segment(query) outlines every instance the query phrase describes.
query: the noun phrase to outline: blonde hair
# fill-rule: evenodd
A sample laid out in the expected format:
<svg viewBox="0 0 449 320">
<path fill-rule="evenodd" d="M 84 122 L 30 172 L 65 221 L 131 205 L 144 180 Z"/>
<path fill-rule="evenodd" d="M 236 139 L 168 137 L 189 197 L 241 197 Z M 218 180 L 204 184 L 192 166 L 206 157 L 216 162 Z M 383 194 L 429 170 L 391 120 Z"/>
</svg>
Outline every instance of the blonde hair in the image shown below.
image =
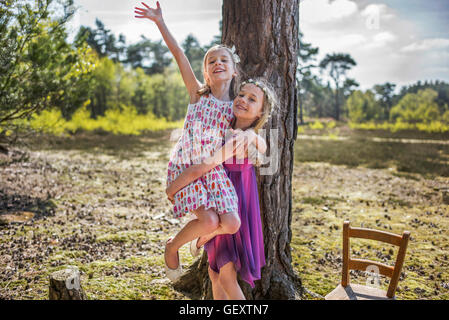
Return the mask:
<svg viewBox="0 0 449 320">
<path fill-rule="evenodd" d="M 204 56 L 203 61 L 202 69 L 205 83 L 196 93 L 201 96 L 211 93 L 211 86 L 207 83 L 206 79 L 205 74 L 207 59 L 208 55 L 212 52 L 223 49 L 228 53 L 232 60 L 234 69 L 238 72 L 236 73 L 239 74 L 239 70 L 237 65 L 240 61 L 239 62 L 239 57 L 235 53 L 235 48 L 233 47 L 232 49 L 222 44 L 211 46 Z M 239 83 L 239 77 L 238 75 L 232 79 L 230 89 L 230 97 L 234 99 L 236 90 Z"/>
<path fill-rule="evenodd" d="M 258 130 L 262 128 L 268 121 L 268 120 L 272 114 L 274 109 L 278 107 L 278 102 L 277 97 L 274 90 L 270 84 L 265 79 L 261 78 L 257 78 L 255 79 L 249 79 L 241 83 L 239 90 L 241 90 L 245 85 L 250 84 L 254 84 L 262 90 L 264 94 L 261 117 L 254 121 L 250 128 L 254 129 L 255 132 L 258 133 Z"/>
<path fill-rule="evenodd" d="M 260 88 L 264 95 L 261 113 L 260 117 L 254 121 L 248 129 L 253 130 L 257 135 L 259 131 L 277 111 L 279 106 L 277 105 L 279 104 L 274 90 L 270 84 L 266 80 L 262 78 L 257 78 L 255 79 L 249 79 L 241 83 L 239 90 L 241 90 L 245 85 L 249 84 L 253 84 Z M 248 158 L 255 167 L 259 167 L 265 163 L 265 156 L 259 152 L 256 146 L 252 144 L 248 144 Z M 234 117 L 231 123 L 231 127 L 235 126 L 236 118 Z"/>
</svg>

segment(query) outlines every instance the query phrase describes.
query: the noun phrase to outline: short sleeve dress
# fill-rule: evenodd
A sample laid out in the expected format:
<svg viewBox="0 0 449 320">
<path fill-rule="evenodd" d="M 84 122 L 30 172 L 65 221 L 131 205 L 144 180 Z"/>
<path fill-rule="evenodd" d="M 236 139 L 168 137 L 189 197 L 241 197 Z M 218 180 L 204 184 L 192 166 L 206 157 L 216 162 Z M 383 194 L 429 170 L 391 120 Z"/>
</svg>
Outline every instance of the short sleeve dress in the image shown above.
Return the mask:
<svg viewBox="0 0 449 320">
<path fill-rule="evenodd" d="M 167 186 L 173 182 L 186 168 L 193 164 L 199 164 L 204 159 L 212 155 L 216 149 L 221 147 L 226 133 L 233 118 L 232 106 L 234 102 L 217 100 L 212 94 L 202 95 L 198 102 L 194 104 L 189 104 L 182 134 L 172 151 L 168 165 Z M 231 212 L 238 212 L 238 199 L 234 187 L 221 164 L 219 165 L 175 194 L 173 212 L 174 218 L 179 218 L 203 206 L 207 209 L 212 208 L 219 214 Z"/>
</svg>

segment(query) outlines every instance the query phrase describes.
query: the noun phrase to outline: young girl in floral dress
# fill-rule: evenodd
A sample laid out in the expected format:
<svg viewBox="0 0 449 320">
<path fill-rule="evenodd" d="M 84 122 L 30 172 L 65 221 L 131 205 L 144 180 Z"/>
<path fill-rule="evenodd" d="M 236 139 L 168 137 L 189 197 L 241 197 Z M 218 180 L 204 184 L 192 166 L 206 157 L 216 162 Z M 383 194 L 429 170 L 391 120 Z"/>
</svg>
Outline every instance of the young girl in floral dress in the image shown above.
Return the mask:
<svg viewBox="0 0 449 320">
<path fill-rule="evenodd" d="M 160 4 L 154 9 L 142 2 L 143 8 L 135 8 L 136 17 L 149 19 L 154 22 L 159 29 L 166 44 L 176 60 L 190 97 L 183 133 L 173 150 L 168 166 L 167 185 L 173 181 L 192 164 L 199 163 L 204 159 L 212 155 L 222 144 L 225 134 L 233 117 L 232 112 L 232 87 L 238 74 L 237 69 L 238 58 L 232 50 L 225 46 L 217 45 L 208 50 L 203 61 L 203 73 L 206 84 L 201 84 L 195 76 L 187 58 L 167 28 L 163 19 Z M 196 215 L 197 219 L 191 220 L 177 233 L 175 237 L 167 241 L 164 256 L 167 277 L 173 281 L 178 280 L 182 272 L 181 264 L 179 260 L 178 249 L 186 243 L 215 231 L 219 226 L 223 232 L 236 233 L 241 224 L 238 214 L 238 199 L 234 188 L 222 165 L 215 167 L 200 178 L 187 185 L 174 196 L 174 216 L 178 218 L 183 216 L 190 212 Z"/>
</svg>

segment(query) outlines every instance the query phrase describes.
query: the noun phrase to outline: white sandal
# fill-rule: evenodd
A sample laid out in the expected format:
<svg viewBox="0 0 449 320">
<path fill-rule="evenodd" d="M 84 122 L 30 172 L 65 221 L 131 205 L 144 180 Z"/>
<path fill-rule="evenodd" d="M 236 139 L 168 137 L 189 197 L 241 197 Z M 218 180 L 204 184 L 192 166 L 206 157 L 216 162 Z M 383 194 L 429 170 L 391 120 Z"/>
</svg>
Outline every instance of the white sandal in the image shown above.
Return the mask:
<svg viewBox="0 0 449 320">
<path fill-rule="evenodd" d="M 166 262 L 165 259 L 165 251 L 164 253 L 164 258 L 165 270 L 167 278 L 169 279 L 173 282 L 177 282 L 181 276 L 182 274 L 182 267 L 181 262 L 179 256 L 179 252 L 177 252 L 178 258 L 178 266 L 176 269 L 172 269 L 168 267 Z M 171 240 L 171 238 L 167 240 L 167 242 Z"/>
<path fill-rule="evenodd" d="M 199 240 L 199 238 L 195 239 L 190 242 L 190 252 L 193 257 L 194 257 L 198 256 L 201 250 L 201 246 L 199 249 L 197 246 L 197 244 Z"/>
</svg>

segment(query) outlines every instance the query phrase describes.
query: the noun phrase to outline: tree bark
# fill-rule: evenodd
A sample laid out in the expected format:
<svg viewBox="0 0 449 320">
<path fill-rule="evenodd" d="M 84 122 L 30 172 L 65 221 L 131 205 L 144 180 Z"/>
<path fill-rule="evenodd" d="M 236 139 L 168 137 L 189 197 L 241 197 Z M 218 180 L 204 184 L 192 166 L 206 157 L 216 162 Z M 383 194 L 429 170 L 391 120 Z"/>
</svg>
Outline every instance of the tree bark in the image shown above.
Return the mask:
<svg viewBox="0 0 449 320">
<path fill-rule="evenodd" d="M 335 120 L 338 121 L 339 121 L 340 115 L 339 98 L 339 88 L 337 80 L 336 82 L 335 80 L 336 84 L 335 101 Z"/>
<path fill-rule="evenodd" d="M 301 100 L 302 96 L 299 91 L 300 91 L 301 87 L 300 87 L 301 85 L 299 81 L 298 80 L 297 95 L 299 109 L 298 122 L 298 124 L 304 125 L 303 108 L 303 101 Z"/>
<path fill-rule="evenodd" d="M 247 299 L 299 299 L 302 293 L 301 281 L 294 272 L 291 263 L 291 248 L 292 188 L 291 183 L 292 179 L 294 143 L 297 135 L 297 102 L 296 73 L 297 65 L 299 18 L 299 0 L 223 0 L 223 29 L 222 42 L 228 46 L 235 46 L 243 69 L 242 79 L 261 77 L 267 79 L 274 88 L 279 99 L 279 113 L 269 121 L 267 128 L 278 129 L 278 138 L 274 145 L 270 143 L 270 130 L 267 130 L 268 155 L 278 149 L 278 170 L 272 175 L 258 175 L 260 201 L 264 238 L 266 265 L 262 270 L 261 280 L 257 281 L 254 289 L 244 282 L 239 281 Z M 185 292 L 194 292 L 200 297 L 210 299 L 212 298 L 207 272 L 207 260 L 204 254 L 201 260 L 196 261 L 189 271 L 175 288 Z M 192 285 L 193 281 L 199 284 L 194 289 Z"/>
</svg>

